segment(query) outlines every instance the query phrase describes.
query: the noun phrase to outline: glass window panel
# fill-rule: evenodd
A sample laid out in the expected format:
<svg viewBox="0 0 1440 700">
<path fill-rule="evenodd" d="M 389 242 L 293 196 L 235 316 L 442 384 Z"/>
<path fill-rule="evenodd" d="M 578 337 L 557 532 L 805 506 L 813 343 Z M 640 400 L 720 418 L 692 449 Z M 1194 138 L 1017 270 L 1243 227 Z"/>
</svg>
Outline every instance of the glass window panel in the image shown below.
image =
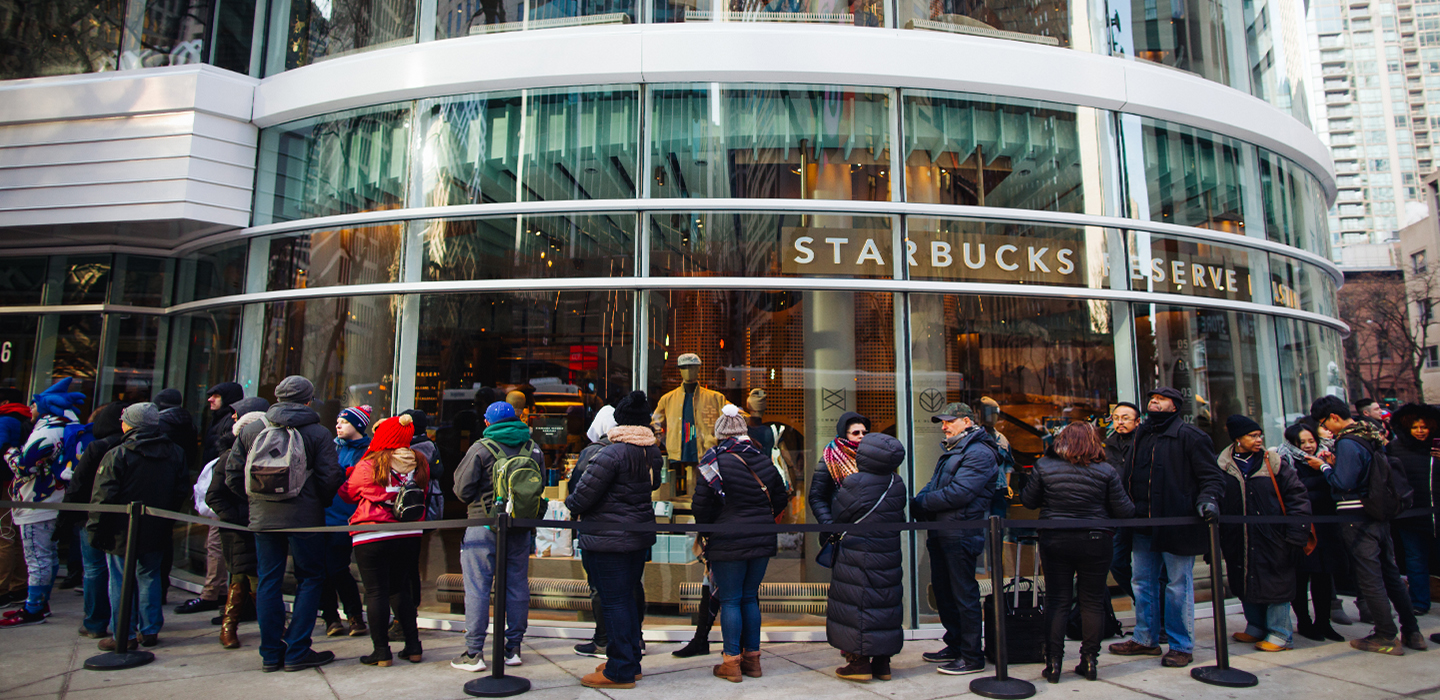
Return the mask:
<svg viewBox="0 0 1440 700">
<path fill-rule="evenodd" d="M 181 389 L 185 400 L 185 406 L 193 415 L 201 417 L 203 429 L 208 429 L 209 421 L 213 418 L 208 411 L 205 392 L 210 386 L 237 379 L 238 362 L 243 306 L 231 306 L 212 309 L 200 313 L 171 317 L 170 367 L 179 374 L 172 376 L 167 375 L 167 384 Z"/>
<path fill-rule="evenodd" d="M 600 2 L 564 2 L 528 3 L 521 0 L 440 0 L 437 7 L 436 24 L 437 38 L 441 39 L 508 32 L 580 26 L 625 24 L 638 22 L 638 5 L 632 0 L 604 0 Z"/>
<path fill-rule="evenodd" d="M 639 90 L 633 87 L 615 88 L 536 90 L 471 95 L 421 102 L 419 111 L 424 117 L 421 151 L 423 206 L 498 202 L 636 198 L 639 172 Z"/>
<path fill-rule="evenodd" d="M 1320 241 L 1328 239 L 1325 201 L 1318 181 L 1293 162 L 1262 149 L 1259 152 L 1260 177 L 1267 238 L 1311 252 L 1320 253 Z"/>
<path fill-rule="evenodd" d="M 1330 316 L 1336 316 L 1334 280 L 1319 267 L 1283 256 L 1269 255 L 1271 281 L 1272 303 L 1278 306 L 1306 310 Z"/>
<path fill-rule="evenodd" d="M 85 393 L 87 400 L 79 416 L 87 418 L 94 405 L 94 393 L 98 374 L 97 370 L 103 330 L 103 316 L 99 314 L 63 314 L 55 317 L 57 330 L 54 342 L 53 363 L 51 368 L 40 367 L 41 373 L 48 369 L 52 383 L 66 377 L 74 379 L 70 390 Z M 40 390 L 49 385 L 40 381 Z"/>
<path fill-rule="evenodd" d="M 923 29 L 969 35 L 1017 40 L 1043 45 L 1066 47 L 1070 45 L 1071 18 L 1068 3 L 1051 0 L 983 0 L 977 1 L 943 0 L 936 2 L 925 0 L 902 0 L 899 4 L 899 26 L 912 29 Z"/>
<path fill-rule="evenodd" d="M 776 85 L 705 85 L 655 86 L 652 95 L 652 165 L 650 196 L 660 198 L 685 197 L 786 198 L 890 201 L 889 91 L 871 89 Z"/>
<path fill-rule="evenodd" d="M 1322 395 L 1331 394 L 1342 397 L 1346 395 L 1346 382 L 1340 349 L 1340 340 L 1337 332 L 1317 324 L 1276 317 L 1275 321 L 1279 356 L 1279 374 L 1286 425 L 1308 415 L 1311 403 Z"/>
<path fill-rule="evenodd" d="M 885 26 L 884 14 L 887 4 L 881 0 L 856 0 L 848 3 L 831 0 L 748 0 L 744 2 L 716 2 L 707 0 L 654 0 L 654 22 L 749 22 L 816 23 L 876 27 Z"/>
<path fill-rule="evenodd" d="M 343 407 L 364 404 L 372 406 L 375 422 L 389 414 L 394 354 L 396 304 L 398 296 L 339 296 L 265 304 L 265 326 L 257 394 L 273 402 L 275 386 L 288 375 L 299 375 L 310 379 L 316 388 L 312 406 L 320 415 L 322 425 L 332 425 Z"/>
<path fill-rule="evenodd" d="M 290 15 L 286 23 L 289 37 L 285 39 L 285 71 L 358 51 L 414 43 L 416 0 L 296 0 L 290 4 Z M 272 66 L 272 72 L 280 72 Z"/>
<path fill-rule="evenodd" d="M 1134 55 L 1138 58 L 1189 71 L 1223 84 L 1230 84 L 1228 51 L 1238 49 L 1243 36 L 1232 37 L 1227 30 L 1228 14 L 1239 10 L 1239 5 L 1210 0 L 1130 0 L 1130 35 L 1134 43 Z"/>
<path fill-rule="evenodd" d="M 402 205 L 406 186 L 409 145 L 409 104 L 374 107 L 264 129 L 261 135 L 255 218 L 256 225 L 304 218 L 397 208 Z"/>
<path fill-rule="evenodd" d="M 1243 234 L 1241 144 L 1237 141 L 1185 126 L 1144 118 L 1143 123 L 1144 181 L 1148 184 L 1149 220 L 1239 233 Z"/>
<path fill-rule="evenodd" d="M 1108 415 L 1109 406 L 1117 400 L 1112 310 L 1126 308 L 1109 302 L 1050 298 L 910 294 L 909 298 L 911 338 L 911 397 L 915 413 L 913 454 L 909 455 L 915 471 L 912 492 L 919 491 L 930 480 L 942 451 L 940 427 L 928 418 L 948 401 L 965 401 L 977 410 L 989 427 L 1007 438 L 1018 465 L 1031 466 L 1043 451 L 1046 439 L 1071 421 L 1087 421 Z M 937 623 L 939 616 L 924 593 L 930 581 L 930 559 L 922 545 L 918 565 L 920 623 Z M 985 412 L 981 407 L 993 401 L 995 412 Z"/>
<path fill-rule="evenodd" d="M 144 8 L 139 24 L 140 33 L 128 29 L 123 41 L 119 69 L 130 69 L 192 64 L 205 62 L 209 53 L 208 45 L 211 34 L 209 24 L 214 16 L 216 0 L 146 0 L 140 8 L 131 0 L 131 12 Z M 135 18 L 131 17 L 129 26 L 134 27 Z M 248 72 L 248 62 L 241 72 Z"/>
<path fill-rule="evenodd" d="M 651 216 L 651 276 L 811 276 L 875 278 L 892 277 L 894 262 L 892 256 L 893 218 L 821 214 L 811 215 L 743 212 L 673 212 Z"/>
<path fill-rule="evenodd" d="M 1253 301 L 1256 285 L 1265 285 L 1264 279 L 1254 279 L 1254 265 L 1263 263 L 1257 259 L 1253 263 L 1251 251 L 1204 242 L 1133 231 L 1129 235 L 1131 289 L 1243 301 Z"/>
<path fill-rule="evenodd" d="M 631 276 L 634 272 L 635 233 L 637 217 L 630 213 L 615 213 L 429 220 L 413 223 L 425 250 L 423 280 L 445 280 Z"/>
<path fill-rule="evenodd" d="M 1172 386 L 1186 397 L 1180 410 L 1182 418 L 1210 434 L 1216 446 L 1230 443 L 1225 426 L 1226 419 L 1233 414 L 1261 417 L 1260 370 L 1256 332 L 1258 322 L 1254 315 L 1238 312 L 1153 304 L 1134 304 L 1137 365 L 1141 392 L 1159 386 Z"/>
<path fill-rule="evenodd" d="M 62 304 L 70 305 L 79 304 L 101 304 L 107 302 L 111 273 L 112 260 L 110 255 L 77 256 L 73 255 L 67 258 L 63 269 Z"/>
<path fill-rule="evenodd" d="M 98 403 L 104 403 L 116 400 L 148 401 L 156 388 L 158 351 L 168 331 L 164 317 L 134 314 L 108 314 L 106 322 L 116 327 L 110 336 L 114 345 L 106 348 L 106 361 L 101 369 L 104 375 L 100 385 L 105 392 Z"/>
<path fill-rule="evenodd" d="M 179 261 L 180 269 L 193 268 L 193 283 L 188 290 L 183 283 L 183 276 L 177 276 L 177 303 L 245 293 L 248 252 L 251 241 L 245 239 L 204 249 L 192 254 L 191 259 Z"/>
<path fill-rule="evenodd" d="M 1083 212 L 1082 176 L 1075 108 L 1031 102 L 1001 100 L 944 93 L 908 91 L 903 94 L 907 201 L 931 203 L 1005 207 L 1072 212 Z"/>
<path fill-rule="evenodd" d="M 757 388 L 765 393 L 764 411 L 752 417 L 759 439 L 773 441 L 772 425 L 784 430 L 778 441 L 788 478 L 796 490 L 784 522 L 814 522 L 804 498 L 822 449 L 835 437 L 837 419 L 848 410 L 868 416 L 873 431 L 904 436 L 907 427 L 896 425 L 895 295 L 890 292 L 792 291 L 756 290 L 673 290 L 650 292 L 646 335 L 649 384 L 646 388 L 663 419 L 661 441 L 671 466 L 654 500 L 673 502 L 677 514 L 686 515 L 695 482 L 694 458 L 711 445 L 716 411 L 721 400 L 747 407 L 750 393 Z M 780 552 L 766 573 L 767 583 L 828 583 L 831 572 L 814 564 L 817 541 L 812 533 L 801 536 L 780 536 Z M 676 362 L 681 353 L 696 353 L 701 359 L 696 391 L 703 387 L 707 398 L 695 403 L 698 434 L 694 451 L 686 450 L 684 438 L 684 387 Z M 824 617 L 791 613 L 766 613 L 772 624 L 821 625 Z M 673 599 L 673 587 L 661 593 Z"/>
<path fill-rule="evenodd" d="M 1064 227 L 930 218 L 907 216 L 907 265 L 911 279 L 980 282 L 1023 283 L 1100 288 L 1109 287 L 1107 242 L 1108 232 L 1096 227 Z"/>
<path fill-rule="evenodd" d="M 254 40 L 255 6 L 257 0 L 221 0 L 214 22 L 215 26 L 214 40 L 210 61 L 215 66 L 246 75 L 250 74 L 252 47 Z"/>
<path fill-rule="evenodd" d="M 400 242 L 404 224 L 396 223 L 341 229 L 327 230 L 279 236 L 271 240 L 268 290 L 293 289 L 359 284 L 389 283 L 398 281 Z"/>
<path fill-rule="evenodd" d="M 16 401 L 25 402 L 29 399 L 35 355 L 39 317 L 32 315 L 0 315 L 0 389 L 16 389 L 23 396 Z"/>
<path fill-rule="evenodd" d="M 38 305 L 42 303 L 49 262 L 47 257 L 21 257 L 17 258 L 0 258 L 0 305 L 7 306 Z"/>
<path fill-rule="evenodd" d="M 173 264 L 170 260 L 132 255 L 119 255 L 116 263 L 123 271 L 112 290 L 112 303 L 135 306 L 163 306 L 167 304 Z"/>
<path fill-rule="evenodd" d="M 0 80 L 96 72 L 115 69 L 120 45 L 126 0 L 48 0 L 41 2 L 7 3 L 4 22 L 5 50 L 0 56 Z"/>
</svg>

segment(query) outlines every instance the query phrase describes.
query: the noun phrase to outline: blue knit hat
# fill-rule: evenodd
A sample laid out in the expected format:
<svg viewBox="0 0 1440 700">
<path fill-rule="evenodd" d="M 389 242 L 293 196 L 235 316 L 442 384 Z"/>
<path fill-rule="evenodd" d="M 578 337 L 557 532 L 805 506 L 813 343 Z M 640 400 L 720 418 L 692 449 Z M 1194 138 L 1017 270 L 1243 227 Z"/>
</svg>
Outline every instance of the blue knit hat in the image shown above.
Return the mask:
<svg viewBox="0 0 1440 700">
<path fill-rule="evenodd" d="M 338 418 L 345 420 L 355 427 L 362 435 L 370 424 L 372 408 L 368 405 L 361 405 L 363 406 L 345 408 L 339 414 Z"/>
<path fill-rule="evenodd" d="M 517 417 L 513 406 L 505 401 L 497 401 L 490 404 L 485 411 L 485 420 L 488 424 L 493 425 L 502 422 L 516 419 Z"/>
<path fill-rule="evenodd" d="M 87 397 L 82 393 L 69 391 L 73 378 L 67 377 L 60 380 L 42 392 L 33 396 L 32 400 L 38 409 L 39 415 L 52 415 L 58 417 L 63 417 L 67 411 L 78 410 L 84 403 Z"/>
</svg>

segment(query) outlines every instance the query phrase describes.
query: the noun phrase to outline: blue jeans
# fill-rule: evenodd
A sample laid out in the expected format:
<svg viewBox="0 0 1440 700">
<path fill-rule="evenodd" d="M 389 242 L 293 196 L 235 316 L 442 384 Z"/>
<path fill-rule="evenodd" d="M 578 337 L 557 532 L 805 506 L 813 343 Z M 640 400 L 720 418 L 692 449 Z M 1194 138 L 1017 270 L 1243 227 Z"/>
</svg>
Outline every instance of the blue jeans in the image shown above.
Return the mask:
<svg viewBox="0 0 1440 700">
<path fill-rule="evenodd" d="M 106 631 L 110 623 L 111 609 L 109 594 L 109 570 L 105 552 L 92 546 L 88 533 L 81 533 L 80 540 L 83 570 L 83 592 L 84 614 L 82 625 L 84 629 L 93 632 L 102 633 Z"/>
<path fill-rule="evenodd" d="M 1194 598 L 1193 575 L 1195 557 L 1169 554 L 1152 551 L 1153 537 L 1136 532 L 1132 539 L 1132 584 L 1135 598 L 1136 622 L 1133 633 L 1134 641 L 1145 646 L 1157 646 L 1157 633 L 1163 624 L 1171 651 L 1194 653 Z M 1162 590 L 1161 582 L 1162 573 L 1169 578 Z"/>
<path fill-rule="evenodd" d="M 1243 613 L 1247 623 L 1245 633 L 1255 637 L 1263 638 L 1273 644 L 1284 647 L 1290 647 L 1293 639 L 1293 628 L 1290 603 L 1266 604 L 1246 603 L 1242 602 Z"/>
<path fill-rule="evenodd" d="M 495 568 L 497 545 L 495 533 L 486 527 L 466 527 L 460 551 L 460 561 L 465 592 L 466 628 L 465 639 L 468 652 L 484 656 L 486 637 L 490 621 L 490 600 Z M 533 549 L 534 530 L 511 528 L 507 533 L 506 622 L 505 645 L 507 654 L 518 652 L 528 625 L 529 593 L 529 557 Z"/>
<path fill-rule="evenodd" d="M 142 635 L 158 634 L 163 624 L 162 588 L 163 584 L 162 572 L 163 552 L 156 551 L 136 555 L 136 600 L 132 602 L 132 611 L 130 620 L 131 632 L 137 628 Z M 119 631 L 119 615 L 122 593 L 124 557 L 107 553 L 109 606 L 112 612 L 111 630 Z"/>
<path fill-rule="evenodd" d="M 1431 606 L 1429 560 L 1437 542 L 1428 527 L 1431 525 L 1427 518 L 1425 523 L 1418 527 L 1412 526 L 1407 523 L 1396 525 L 1393 529 L 1403 551 L 1404 560 L 1399 564 L 1407 580 L 1410 600 L 1413 609 L 1427 613 Z"/>
<path fill-rule="evenodd" d="M 761 631 L 761 613 L 758 601 L 758 590 L 767 568 L 770 557 L 758 557 L 752 559 L 736 561 L 716 561 L 710 563 L 715 585 L 714 595 L 720 602 L 720 617 L 724 654 L 737 657 L 744 651 L 759 651 Z"/>
<path fill-rule="evenodd" d="M 316 623 L 317 610 L 324 573 L 324 535 L 320 533 L 278 533 L 256 532 L 255 544 L 259 585 L 256 594 L 256 611 L 261 633 L 260 654 L 265 665 L 295 664 L 302 661 L 311 653 L 311 635 Z M 287 556 L 294 558 L 293 572 L 296 582 L 290 623 L 287 628 L 282 592 Z"/>
<path fill-rule="evenodd" d="M 984 545 L 984 540 L 976 537 L 942 538 L 932 533 L 927 538 L 927 548 L 931 561 L 931 579 L 941 622 L 946 631 L 943 640 L 948 650 L 958 651 L 963 662 L 985 664 L 981 641 L 983 619 L 979 588 L 975 576 L 977 562 Z"/>
<path fill-rule="evenodd" d="M 642 577 L 649 550 L 621 553 L 599 552 L 582 549 L 582 561 L 590 582 L 599 592 L 602 603 L 602 611 L 609 640 L 606 648 L 607 660 L 604 671 L 605 678 L 618 683 L 633 682 L 636 675 L 641 673 L 641 618 L 635 595 L 635 589 Z"/>
</svg>

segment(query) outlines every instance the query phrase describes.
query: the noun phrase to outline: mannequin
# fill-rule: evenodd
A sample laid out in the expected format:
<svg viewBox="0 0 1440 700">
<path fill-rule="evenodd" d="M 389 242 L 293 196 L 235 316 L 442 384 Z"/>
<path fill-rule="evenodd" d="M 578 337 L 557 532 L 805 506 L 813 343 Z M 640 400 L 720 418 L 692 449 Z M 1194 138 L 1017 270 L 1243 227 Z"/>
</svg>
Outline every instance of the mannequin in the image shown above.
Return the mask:
<svg viewBox="0 0 1440 700">
<path fill-rule="evenodd" d="M 717 444 L 713 430 L 727 399 L 721 393 L 699 385 L 701 361 L 697 354 L 685 353 L 676 358 L 682 381 L 681 386 L 667 393 L 660 398 L 652 418 L 652 427 L 663 440 L 666 454 L 671 463 L 681 470 L 681 474 L 689 474 L 685 468 L 697 464 L 701 455 Z M 677 482 L 677 493 L 683 488 L 683 482 Z"/>
</svg>

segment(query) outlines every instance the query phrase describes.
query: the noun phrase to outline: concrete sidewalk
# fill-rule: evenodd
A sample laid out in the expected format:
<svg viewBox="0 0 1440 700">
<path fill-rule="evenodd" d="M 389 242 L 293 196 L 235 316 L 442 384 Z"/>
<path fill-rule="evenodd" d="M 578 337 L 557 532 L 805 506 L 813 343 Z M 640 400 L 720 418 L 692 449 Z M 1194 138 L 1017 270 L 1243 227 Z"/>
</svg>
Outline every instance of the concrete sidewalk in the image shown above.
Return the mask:
<svg viewBox="0 0 1440 700">
<path fill-rule="evenodd" d="M 447 700 L 465 698 L 463 683 L 478 676 L 449 668 L 449 661 L 464 649 L 461 634 L 422 630 L 426 661 L 383 668 L 364 667 L 356 660 L 370 650 L 368 638 L 325 638 L 319 629 L 314 648 L 335 651 L 338 661 L 320 669 L 293 673 L 260 673 L 256 623 L 241 625 L 242 650 L 222 650 L 207 615 L 168 615 L 154 664 L 122 672 L 83 671 L 84 659 L 98 653 L 95 641 L 76 636 L 82 607 L 78 594 L 57 591 L 48 624 L 0 631 L 0 698 L 54 698 L 66 700 L 350 700 L 354 698 Z M 836 679 L 832 671 L 842 663 L 839 653 L 819 643 L 776 644 L 765 647 L 764 677 L 731 684 L 711 677 L 710 667 L 718 661 L 718 643 L 712 643 L 712 656 L 683 660 L 669 656 L 678 644 L 652 643 L 644 665 L 645 678 L 635 689 L 600 692 L 582 687 L 578 680 L 600 661 L 572 653 L 573 640 L 532 639 L 525 645 L 523 666 L 509 670 L 532 681 L 534 690 L 522 697 L 546 700 L 685 698 L 689 700 L 753 698 L 771 700 L 897 698 L 927 700 L 967 695 L 971 678 L 942 676 L 919 655 L 938 646 L 934 641 L 910 642 L 894 662 L 894 681 L 859 684 Z M 1157 658 L 1115 657 L 1102 652 L 1100 682 L 1089 683 L 1069 672 L 1058 686 L 1043 683 L 1038 664 L 1012 667 L 1012 676 L 1034 681 L 1040 696 L 1105 700 L 1272 698 L 1356 700 L 1402 697 L 1440 699 L 1440 648 L 1393 657 L 1357 652 L 1344 643 L 1317 643 L 1298 638 L 1295 651 L 1267 654 L 1238 643 L 1231 645 L 1233 665 L 1257 674 L 1261 685 L 1252 689 L 1224 689 L 1193 682 L 1187 669 L 1162 669 Z M 1213 638 L 1209 624 L 1198 624 L 1197 664 L 1213 664 Z M 1426 635 L 1440 631 L 1440 615 L 1421 618 Z M 1350 639 L 1369 631 L 1358 625 L 1339 628 Z M 1077 642 L 1068 645 L 1067 667 L 1073 667 L 1078 653 Z M 1244 626 L 1237 615 L 1228 619 L 1232 630 Z"/>
</svg>

